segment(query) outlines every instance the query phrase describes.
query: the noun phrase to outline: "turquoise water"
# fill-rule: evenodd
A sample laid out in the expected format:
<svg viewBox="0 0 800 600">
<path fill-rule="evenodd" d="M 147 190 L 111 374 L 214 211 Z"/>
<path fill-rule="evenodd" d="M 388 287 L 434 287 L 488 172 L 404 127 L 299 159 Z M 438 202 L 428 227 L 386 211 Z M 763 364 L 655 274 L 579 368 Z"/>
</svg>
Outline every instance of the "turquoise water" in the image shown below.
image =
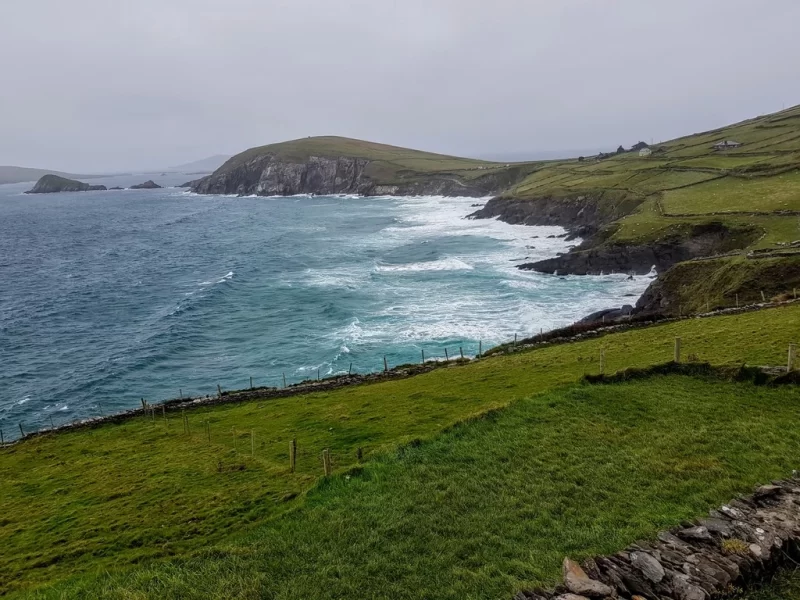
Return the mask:
<svg viewBox="0 0 800 600">
<path fill-rule="evenodd" d="M 353 370 L 360 372 L 382 370 L 384 354 L 390 365 L 420 360 L 422 349 L 430 359 L 456 355 L 460 346 L 467 355 L 512 338 L 567 324 L 592 311 L 635 301 L 650 280 L 625 281 L 624 275 L 562 278 L 517 271 L 516 264 L 565 252 L 573 242 L 547 236 L 563 234 L 561 228 L 537 228 L 463 219 L 475 209 L 476 199 L 313 197 L 269 198 L 195 196 L 177 188 L 24 196 L 28 184 L 0 186 L 0 427 L 10 439 L 21 422 L 26 431 L 138 405 L 142 396 L 152 402 L 182 395 L 203 395 L 250 385 L 281 385 L 284 372 L 289 383 Z M 100 180 L 107 185 L 135 183 L 152 176 Z M 173 186 L 188 176 L 155 177 Z"/>
</svg>

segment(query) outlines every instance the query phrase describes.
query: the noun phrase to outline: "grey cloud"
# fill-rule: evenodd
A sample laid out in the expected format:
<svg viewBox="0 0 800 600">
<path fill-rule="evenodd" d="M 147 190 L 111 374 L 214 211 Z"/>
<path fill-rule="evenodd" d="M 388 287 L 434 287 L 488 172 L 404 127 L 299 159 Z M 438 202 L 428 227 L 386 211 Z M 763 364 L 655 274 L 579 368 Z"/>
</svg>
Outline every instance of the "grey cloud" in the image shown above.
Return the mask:
<svg viewBox="0 0 800 600">
<path fill-rule="evenodd" d="M 0 10 L 0 163 L 84 171 L 156 167 L 305 135 L 340 134 L 450 153 L 468 155 L 610 147 L 643 139 L 666 139 L 800 103 L 800 83 L 794 62 L 800 53 L 800 40 L 792 29 L 800 19 L 800 5 L 794 0 L 773 0 L 766 6 L 744 0 L 677 0 L 666 4 L 631 0 L 429 0 L 332 2 L 328 0 L 147 0 L 110 2 L 95 0 L 6 0 Z"/>
</svg>

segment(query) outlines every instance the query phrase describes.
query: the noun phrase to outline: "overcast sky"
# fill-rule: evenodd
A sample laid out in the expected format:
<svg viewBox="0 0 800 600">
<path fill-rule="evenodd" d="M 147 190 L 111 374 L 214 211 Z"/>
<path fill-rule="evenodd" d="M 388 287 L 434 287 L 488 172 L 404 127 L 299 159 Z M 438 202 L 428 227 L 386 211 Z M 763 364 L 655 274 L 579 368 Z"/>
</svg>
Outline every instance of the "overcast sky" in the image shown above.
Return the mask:
<svg viewBox="0 0 800 600">
<path fill-rule="evenodd" d="M 629 0 L 1 0 L 0 5 L 0 163 L 84 172 L 163 167 L 221 153 L 232 154 L 251 146 L 311 135 L 335 134 L 454 154 L 469 155 L 607 148 L 675 137 L 800 103 L 799 0 L 671 0 L 667 2 Z"/>
</svg>

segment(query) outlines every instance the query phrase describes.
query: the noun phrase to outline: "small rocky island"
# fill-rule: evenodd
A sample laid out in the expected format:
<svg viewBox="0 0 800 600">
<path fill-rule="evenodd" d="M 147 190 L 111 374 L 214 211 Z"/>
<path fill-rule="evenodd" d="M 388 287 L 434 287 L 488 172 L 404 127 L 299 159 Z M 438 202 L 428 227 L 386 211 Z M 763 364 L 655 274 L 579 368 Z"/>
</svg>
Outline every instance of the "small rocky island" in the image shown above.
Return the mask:
<svg viewBox="0 0 800 600">
<path fill-rule="evenodd" d="M 154 182 L 153 180 L 149 180 L 143 183 L 131 186 L 130 189 L 161 189 L 162 187 Z"/>
<path fill-rule="evenodd" d="M 41 177 L 37 182 L 32 189 L 24 193 L 29 194 L 54 193 L 63 192 L 103 191 L 107 189 L 105 185 L 93 185 L 51 174 L 48 174 Z"/>
</svg>

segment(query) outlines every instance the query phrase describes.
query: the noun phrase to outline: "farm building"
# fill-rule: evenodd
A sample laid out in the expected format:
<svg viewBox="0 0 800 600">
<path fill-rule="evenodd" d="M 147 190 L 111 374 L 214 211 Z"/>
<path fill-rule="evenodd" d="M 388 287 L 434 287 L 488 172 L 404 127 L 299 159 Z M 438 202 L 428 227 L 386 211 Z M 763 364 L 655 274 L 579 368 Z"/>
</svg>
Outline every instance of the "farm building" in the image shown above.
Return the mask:
<svg viewBox="0 0 800 600">
<path fill-rule="evenodd" d="M 639 150 L 639 156 L 642 157 L 650 157 L 652 154 L 652 150 L 649 148 L 643 148 Z"/>
<path fill-rule="evenodd" d="M 716 150 L 724 150 L 737 148 L 741 146 L 741 143 L 733 140 L 724 140 L 714 144 L 713 148 Z"/>
</svg>

